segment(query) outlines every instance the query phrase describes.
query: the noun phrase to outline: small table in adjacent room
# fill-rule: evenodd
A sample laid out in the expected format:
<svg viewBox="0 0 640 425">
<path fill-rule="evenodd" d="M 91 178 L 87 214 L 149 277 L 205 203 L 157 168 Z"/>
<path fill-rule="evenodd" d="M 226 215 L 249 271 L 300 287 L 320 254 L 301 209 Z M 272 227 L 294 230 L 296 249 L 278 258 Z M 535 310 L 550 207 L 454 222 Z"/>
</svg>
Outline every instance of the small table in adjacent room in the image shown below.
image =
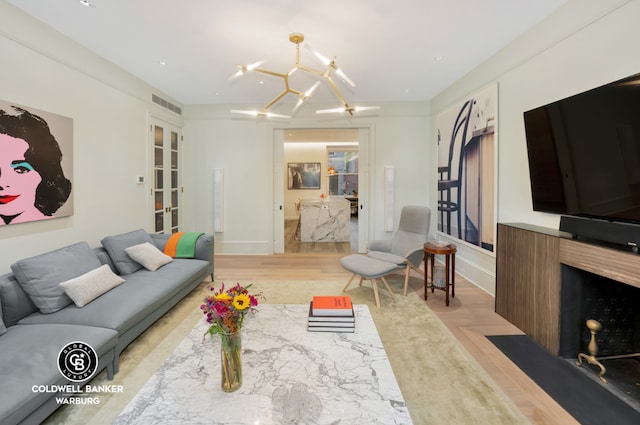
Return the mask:
<svg viewBox="0 0 640 425">
<path fill-rule="evenodd" d="M 445 291 L 446 295 L 446 305 L 449 306 L 449 291 L 451 288 L 451 298 L 455 297 L 455 254 L 457 250 L 456 245 L 451 243 L 443 244 L 432 242 L 428 242 L 424 244 L 425 264 L 425 272 L 424 276 L 425 288 L 424 299 L 427 300 L 427 289 L 431 288 L 432 293 L 437 289 Z M 445 255 L 445 275 L 444 284 L 442 287 L 434 285 L 434 273 L 435 255 Z M 432 276 L 430 282 L 428 276 Z M 429 269 L 431 273 L 426 273 Z M 429 268 L 430 261 L 430 269 Z"/>
</svg>

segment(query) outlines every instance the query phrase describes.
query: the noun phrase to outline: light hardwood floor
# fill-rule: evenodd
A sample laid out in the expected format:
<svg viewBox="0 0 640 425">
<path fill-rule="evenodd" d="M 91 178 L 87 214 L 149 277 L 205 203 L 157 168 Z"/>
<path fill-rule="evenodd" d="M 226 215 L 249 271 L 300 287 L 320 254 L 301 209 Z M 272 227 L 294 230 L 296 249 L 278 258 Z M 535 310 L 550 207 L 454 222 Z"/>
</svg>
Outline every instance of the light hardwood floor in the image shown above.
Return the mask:
<svg viewBox="0 0 640 425">
<path fill-rule="evenodd" d="M 428 293 L 427 305 L 432 309 L 470 354 L 487 372 L 533 424 L 547 425 L 551 424 L 564 425 L 579 424 L 574 419 L 485 338 L 486 335 L 516 334 L 523 333 L 494 312 L 494 298 L 490 295 L 466 281 L 462 276 L 456 275 L 456 297 L 451 300 L 449 307 L 445 307 L 444 292 Z M 327 280 L 344 279 L 345 283 L 351 275 L 340 266 L 340 258 L 345 254 L 325 253 L 298 253 L 266 256 L 248 256 L 218 255 L 215 259 L 215 279 L 219 281 L 274 280 Z M 413 271 L 410 283 L 411 289 L 423 296 L 423 278 Z"/>
</svg>

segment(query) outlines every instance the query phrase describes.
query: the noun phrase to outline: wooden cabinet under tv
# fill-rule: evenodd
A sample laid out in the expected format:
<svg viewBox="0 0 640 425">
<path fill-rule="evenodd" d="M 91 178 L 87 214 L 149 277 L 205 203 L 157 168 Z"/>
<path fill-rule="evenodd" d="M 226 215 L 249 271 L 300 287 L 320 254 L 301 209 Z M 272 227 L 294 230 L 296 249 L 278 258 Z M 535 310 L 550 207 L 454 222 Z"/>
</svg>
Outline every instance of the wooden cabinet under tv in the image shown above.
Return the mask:
<svg viewBox="0 0 640 425">
<path fill-rule="evenodd" d="M 561 313 L 560 309 L 561 277 L 561 264 L 566 265 L 640 288 L 640 256 L 627 251 L 615 249 L 572 239 L 570 235 L 553 229 L 519 223 L 507 224 L 499 223 L 497 232 L 496 261 L 496 284 L 495 311 L 553 354 L 558 354 L 560 342 L 560 329 Z"/>
</svg>

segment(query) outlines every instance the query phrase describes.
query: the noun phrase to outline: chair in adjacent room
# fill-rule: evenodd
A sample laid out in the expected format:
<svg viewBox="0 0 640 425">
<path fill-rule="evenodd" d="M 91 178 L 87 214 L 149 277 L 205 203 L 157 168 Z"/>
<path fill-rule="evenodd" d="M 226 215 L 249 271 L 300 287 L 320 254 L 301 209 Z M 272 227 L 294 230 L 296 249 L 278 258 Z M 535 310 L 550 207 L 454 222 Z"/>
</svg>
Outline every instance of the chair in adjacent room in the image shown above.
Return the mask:
<svg viewBox="0 0 640 425">
<path fill-rule="evenodd" d="M 467 141 L 467 131 L 472 110 L 475 103 L 475 99 L 470 99 L 463 104 L 456 118 L 449 143 L 448 165 L 438 166 L 439 179 L 437 184 L 437 188 L 439 193 L 438 204 L 438 210 L 440 214 L 441 231 L 451 235 L 451 214 L 455 213 L 457 217 L 457 228 L 458 238 L 462 240 L 462 229 L 461 208 L 462 192 L 461 188 L 464 151 Z M 456 148 L 459 144 L 458 155 L 455 157 Z M 454 157 L 458 159 L 457 164 L 453 163 Z M 452 196 L 452 190 L 455 190 L 455 197 Z M 453 173 L 457 170 L 457 174 Z"/>
<path fill-rule="evenodd" d="M 353 273 L 343 291 L 347 289 L 356 276 L 360 276 L 360 285 L 364 279 L 371 279 L 377 306 L 380 307 L 376 281 L 377 277 L 381 279 L 392 296 L 394 296 L 384 276 L 400 270 L 405 270 L 404 287 L 404 296 L 407 294 L 410 271 L 414 270 L 424 276 L 424 272 L 419 268 L 424 256 L 424 243 L 428 241 L 428 236 L 431 212 L 428 207 L 418 206 L 406 206 L 402 208 L 398 229 L 390 240 L 374 240 L 369 243 L 367 255 L 355 254 L 341 258 L 341 263 L 344 268 Z"/>
</svg>

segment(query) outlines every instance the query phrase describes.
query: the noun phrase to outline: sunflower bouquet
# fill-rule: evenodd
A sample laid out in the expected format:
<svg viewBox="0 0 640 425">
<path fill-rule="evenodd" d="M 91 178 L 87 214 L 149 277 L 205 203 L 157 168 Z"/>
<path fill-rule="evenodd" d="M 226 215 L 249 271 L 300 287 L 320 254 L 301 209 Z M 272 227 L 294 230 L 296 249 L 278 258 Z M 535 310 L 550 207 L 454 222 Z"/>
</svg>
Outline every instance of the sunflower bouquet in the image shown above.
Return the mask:
<svg viewBox="0 0 640 425">
<path fill-rule="evenodd" d="M 219 290 L 209 286 L 213 294 L 206 297 L 201 309 L 206 316 L 206 320 L 210 325 L 204 336 L 208 334 L 212 337 L 219 334 L 221 345 L 221 380 L 222 390 L 226 392 L 236 391 L 242 384 L 241 335 L 240 331 L 242 327 L 245 316 L 258 305 L 258 297 L 262 297 L 261 293 L 254 295 L 249 294 L 248 289 L 251 285 L 244 287 L 238 283 L 226 291 L 223 282 Z"/>
<path fill-rule="evenodd" d="M 244 319 L 247 313 L 254 310 L 252 309 L 258 305 L 258 299 L 262 294 L 251 295 L 248 290 L 251 285 L 244 287 L 238 283 L 226 291 L 225 286 L 223 282 L 218 290 L 211 286 L 208 288 L 214 293 L 206 297 L 201 309 L 206 316 L 206 320 L 210 325 L 207 332 L 211 336 L 219 334 L 236 334 L 242 327 Z"/>
</svg>

